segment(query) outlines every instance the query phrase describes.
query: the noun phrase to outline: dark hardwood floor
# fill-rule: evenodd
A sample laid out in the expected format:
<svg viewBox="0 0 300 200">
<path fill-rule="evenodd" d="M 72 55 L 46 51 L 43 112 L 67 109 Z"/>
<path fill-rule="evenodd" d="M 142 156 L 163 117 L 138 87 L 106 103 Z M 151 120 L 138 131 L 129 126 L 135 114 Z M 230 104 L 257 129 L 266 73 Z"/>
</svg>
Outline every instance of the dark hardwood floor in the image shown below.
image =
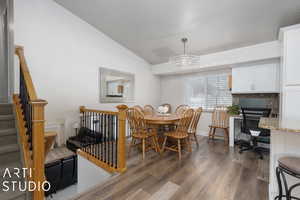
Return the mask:
<svg viewBox="0 0 300 200">
<path fill-rule="evenodd" d="M 268 173 L 269 160 L 266 156 L 264 160 L 259 160 L 256 155 L 250 152 L 239 154 L 237 150 L 231 149 L 224 145 L 223 141 L 208 141 L 206 137 L 199 137 L 200 145 L 198 149 L 193 143 L 193 153 L 183 153 L 182 161 L 179 161 L 176 152 L 166 152 L 161 156 L 152 151 L 147 152 L 145 160 L 141 161 L 141 155 L 137 150 L 133 150 L 128 160 L 128 169 L 126 173 L 115 177 L 104 184 L 95 188 L 75 199 L 82 200 L 98 200 L 102 199 L 113 200 L 115 199 L 120 200 L 124 199 L 131 200 L 195 200 L 268 200 Z"/>
</svg>

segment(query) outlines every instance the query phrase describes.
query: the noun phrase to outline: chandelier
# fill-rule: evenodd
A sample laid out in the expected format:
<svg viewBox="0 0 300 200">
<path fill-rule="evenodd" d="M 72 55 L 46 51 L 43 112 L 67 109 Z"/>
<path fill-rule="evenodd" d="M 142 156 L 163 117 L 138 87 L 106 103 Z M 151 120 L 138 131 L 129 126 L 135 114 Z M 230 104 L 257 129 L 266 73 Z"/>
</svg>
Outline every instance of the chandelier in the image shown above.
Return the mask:
<svg viewBox="0 0 300 200">
<path fill-rule="evenodd" d="M 183 54 L 170 57 L 169 61 L 177 66 L 183 66 L 194 65 L 199 64 L 200 58 L 200 56 L 189 54 L 186 53 L 186 44 L 188 40 L 187 38 L 182 38 L 181 41 L 183 43 L 184 49 Z"/>
</svg>

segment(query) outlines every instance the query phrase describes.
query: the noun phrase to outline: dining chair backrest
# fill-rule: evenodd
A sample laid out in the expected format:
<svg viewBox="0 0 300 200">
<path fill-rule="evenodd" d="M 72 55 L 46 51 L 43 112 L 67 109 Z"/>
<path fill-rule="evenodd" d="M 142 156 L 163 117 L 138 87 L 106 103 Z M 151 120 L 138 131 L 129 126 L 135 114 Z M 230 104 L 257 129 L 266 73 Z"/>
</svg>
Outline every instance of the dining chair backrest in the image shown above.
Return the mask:
<svg viewBox="0 0 300 200">
<path fill-rule="evenodd" d="M 171 113 L 171 105 L 167 103 L 165 103 L 159 106 L 167 107 L 168 109 L 169 110 L 165 113 Z"/>
<path fill-rule="evenodd" d="M 144 113 L 144 111 L 142 107 L 138 105 L 136 105 L 132 107 L 138 110 L 142 113 Z"/>
<path fill-rule="evenodd" d="M 189 129 L 189 133 L 196 133 L 198 123 L 201 116 L 203 110 L 202 107 L 200 107 L 196 109 L 195 108 L 193 116 Z"/>
<path fill-rule="evenodd" d="M 193 109 L 187 109 L 182 115 L 182 116 L 178 123 L 176 127 L 176 132 L 188 132 L 189 127 L 193 117 L 194 111 Z"/>
<path fill-rule="evenodd" d="M 217 127 L 223 128 L 227 128 L 229 125 L 229 116 L 227 112 L 228 110 L 226 106 L 216 106 L 212 114 L 212 126 Z"/>
<path fill-rule="evenodd" d="M 145 105 L 143 110 L 145 115 L 151 115 L 155 114 L 155 109 L 150 105 Z"/>
<path fill-rule="evenodd" d="M 188 105 L 180 105 L 176 108 L 175 113 L 179 115 L 180 115 L 184 113 L 189 107 Z"/>
<path fill-rule="evenodd" d="M 130 108 L 128 108 L 126 114 L 129 125 L 132 132 L 132 134 L 136 133 L 142 130 L 146 130 L 147 128 L 146 123 L 144 118 L 144 114 L 138 109 L 134 107 Z"/>
</svg>

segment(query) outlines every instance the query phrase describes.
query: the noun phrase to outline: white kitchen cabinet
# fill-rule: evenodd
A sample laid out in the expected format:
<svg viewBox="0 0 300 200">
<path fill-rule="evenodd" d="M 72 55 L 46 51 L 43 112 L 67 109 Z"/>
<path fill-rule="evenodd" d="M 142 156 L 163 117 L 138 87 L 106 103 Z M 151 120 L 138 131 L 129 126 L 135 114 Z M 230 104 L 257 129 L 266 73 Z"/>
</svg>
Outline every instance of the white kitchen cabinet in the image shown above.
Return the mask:
<svg viewBox="0 0 300 200">
<path fill-rule="evenodd" d="M 281 98 L 281 111 L 280 115 L 281 119 L 281 126 L 288 128 L 300 129 L 300 113 L 299 111 L 300 105 L 300 58 L 299 54 L 300 50 L 300 25 L 296 25 L 288 27 L 282 28 L 280 31 L 280 40 L 282 48 L 282 80 L 281 91 L 282 89 Z"/>
<path fill-rule="evenodd" d="M 264 63 L 250 65 L 244 66 L 237 66 L 232 69 L 232 93 L 279 93 L 279 60 L 275 60 L 275 61 Z"/>
<path fill-rule="evenodd" d="M 300 58 L 299 54 L 300 50 L 300 25 L 299 27 L 285 31 L 283 35 L 284 39 L 283 40 L 283 55 L 284 77 L 284 85 L 287 86 L 296 86 L 296 85 L 300 86 L 300 80 L 299 76 L 300 72 Z"/>
</svg>

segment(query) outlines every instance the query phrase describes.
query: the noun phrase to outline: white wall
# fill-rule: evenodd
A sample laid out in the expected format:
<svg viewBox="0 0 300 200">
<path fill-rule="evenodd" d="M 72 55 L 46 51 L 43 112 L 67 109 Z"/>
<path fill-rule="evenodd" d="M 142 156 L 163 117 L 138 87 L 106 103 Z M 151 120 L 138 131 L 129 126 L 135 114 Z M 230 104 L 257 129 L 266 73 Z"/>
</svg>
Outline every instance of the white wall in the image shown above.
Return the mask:
<svg viewBox="0 0 300 200">
<path fill-rule="evenodd" d="M 167 103 L 171 104 L 172 108 L 172 111 L 174 111 L 178 105 L 185 104 L 185 98 L 184 100 L 185 93 L 185 89 L 184 82 L 185 78 L 189 77 L 190 76 L 195 76 L 199 75 L 200 76 L 206 74 L 211 74 L 227 72 L 228 73 L 232 70 L 219 70 L 217 71 L 213 71 L 203 72 L 195 74 L 174 75 L 162 76 L 161 77 L 161 94 L 160 103 Z M 197 134 L 199 135 L 203 135 L 207 136 L 209 131 L 208 125 L 209 126 L 211 122 L 211 113 L 209 112 L 203 112 L 199 121 L 197 129 Z"/>
<path fill-rule="evenodd" d="M 90 161 L 83 157 L 79 155 L 78 156 L 78 177 L 77 190 L 77 194 L 79 194 L 85 192 L 93 187 L 102 183 L 103 183 L 114 175 L 113 173 L 109 173 L 103 169 L 99 167 Z"/>
<path fill-rule="evenodd" d="M 77 116 L 80 104 L 101 109 L 113 109 L 116 104 L 99 104 L 98 67 L 105 67 L 127 72 L 135 73 L 135 81 L 136 85 L 135 92 L 136 102 L 133 104 L 147 104 L 158 105 L 160 85 L 158 77 L 152 75 L 149 64 L 93 27 L 51 0 L 15 0 L 15 44 L 24 46 L 26 59 L 39 97 L 47 100 L 49 103 L 46 108 L 46 118 L 49 123 L 62 123 L 71 124 Z M 70 126 L 65 126 L 68 128 L 64 131 L 70 132 Z"/>
</svg>

